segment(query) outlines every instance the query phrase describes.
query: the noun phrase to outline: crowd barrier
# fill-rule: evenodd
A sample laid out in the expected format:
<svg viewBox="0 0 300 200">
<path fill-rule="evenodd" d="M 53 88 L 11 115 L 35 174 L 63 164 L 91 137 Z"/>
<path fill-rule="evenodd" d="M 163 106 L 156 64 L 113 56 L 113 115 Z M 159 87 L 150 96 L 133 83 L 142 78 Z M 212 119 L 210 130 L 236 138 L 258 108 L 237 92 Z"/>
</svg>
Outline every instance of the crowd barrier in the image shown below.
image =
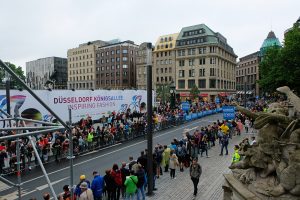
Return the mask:
<svg viewBox="0 0 300 200">
<path fill-rule="evenodd" d="M 145 137 L 147 131 L 147 127 L 143 121 L 137 121 L 127 130 L 120 131 L 116 132 L 113 136 L 110 134 L 102 136 L 98 135 L 95 135 L 91 144 L 86 141 L 81 145 L 74 143 L 74 154 L 76 155 L 83 154 L 87 152 L 111 146 L 115 144 L 124 142 L 129 141 L 141 137 Z M 172 127 L 181 125 L 190 121 L 194 120 L 210 115 L 222 112 L 221 107 L 216 109 L 212 110 L 201 111 L 203 112 L 192 113 L 167 117 L 166 119 L 159 122 L 153 124 L 153 131 L 155 132 L 164 130 Z M 54 161 L 56 156 L 53 152 L 59 153 L 58 158 L 59 160 L 66 159 L 68 155 L 68 148 L 62 148 L 57 151 L 53 151 L 53 148 L 50 146 L 46 154 L 43 155 L 43 151 L 39 151 L 41 159 L 45 163 L 49 163 L 50 161 Z M 37 161 L 32 155 L 32 158 L 28 159 L 27 156 L 24 156 L 21 162 L 25 162 L 26 164 L 23 163 L 22 170 L 24 170 L 30 166 L 38 165 Z M 16 166 L 14 162 L 11 162 L 10 158 L 5 160 L 5 164 L 4 171 L 7 173 L 12 173 L 16 172 Z"/>
</svg>

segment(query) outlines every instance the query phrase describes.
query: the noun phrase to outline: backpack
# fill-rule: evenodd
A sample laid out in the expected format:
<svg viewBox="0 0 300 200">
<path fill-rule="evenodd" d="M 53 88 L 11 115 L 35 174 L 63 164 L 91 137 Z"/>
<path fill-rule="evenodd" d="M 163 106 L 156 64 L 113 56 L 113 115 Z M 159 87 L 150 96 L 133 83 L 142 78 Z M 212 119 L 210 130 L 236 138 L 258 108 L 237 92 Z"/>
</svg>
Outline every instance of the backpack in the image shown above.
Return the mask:
<svg viewBox="0 0 300 200">
<path fill-rule="evenodd" d="M 122 176 L 120 171 L 119 170 L 115 172 L 114 176 L 114 180 L 115 182 L 118 186 L 122 186 Z"/>
<path fill-rule="evenodd" d="M 177 156 L 181 157 L 185 156 L 185 151 L 184 147 L 179 145 L 177 148 Z"/>
</svg>

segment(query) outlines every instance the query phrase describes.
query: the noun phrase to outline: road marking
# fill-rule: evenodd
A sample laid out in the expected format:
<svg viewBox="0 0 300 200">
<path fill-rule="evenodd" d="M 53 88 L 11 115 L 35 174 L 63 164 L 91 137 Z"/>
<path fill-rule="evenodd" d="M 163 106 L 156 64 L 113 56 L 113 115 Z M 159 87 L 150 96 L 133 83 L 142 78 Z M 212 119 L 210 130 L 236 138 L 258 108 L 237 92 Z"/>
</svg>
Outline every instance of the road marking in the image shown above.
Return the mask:
<svg viewBox="0 0 300 200">
<path fill-rule="evenodd" d="M 97 156 L 93 158 L 83 161 L 74 165 L 74 166 L 78 166 L 87 162 L 103 157 L 117 152 L 121 151 L 125 149 L 127 149 L 145 142 L 147 142 L 147 140 L 144 140 L 133 144 L 116 150 L 111 152 L 106 153 L 102 155 Z M 210 122 L 207 120 L 201 120 L 201 119 L 186 125 L 179 128 L 177 128 L 159 135 L 153 137 L 153 139 L 156 138 L 158 138 L 175 131 L 186 128 L 187 127 L 193 125 L 197 123 L 206 122 Z M 31 179 L 27 181 L 22 182 L 22 184 L 30 183 L 31 182 L 44 177 L 44 175 L 42 175 L 35 178 Z M 69 167 L 66 167 L 49 173 L 48 174 L 49 177 L 52 174 L 56 174 L 54 173 L 60 172 L 64 170 L 69 169 Z M 194 129 L 198 127 L 199 126 L 192 128 Z M 64 178 L 68 178 L 70 177 L 66 177 Z M 117 143 L 115 146 L 118 145 Z M 105 147 L 108 148 L 110 148 L 109 147 Z M 27 194 L 28 193 L 24 194 L 27 195 Z M 103 150 L 105 149 L 100 149 Z M 113 146 L 109 146 L 111 147 Z"/>
<path fill-rule="evenodd" d="M 46 184 L 41 186 L 40 186 L 35 189 L 38 190 L 40 191 L 45 189 L 48 188 L 48 184 Z M 70 177 L 65 177 L 65 178 L 55 181 L 51 183 L 53 185 L 58 183 L 69 178 Z"/>
</svg>

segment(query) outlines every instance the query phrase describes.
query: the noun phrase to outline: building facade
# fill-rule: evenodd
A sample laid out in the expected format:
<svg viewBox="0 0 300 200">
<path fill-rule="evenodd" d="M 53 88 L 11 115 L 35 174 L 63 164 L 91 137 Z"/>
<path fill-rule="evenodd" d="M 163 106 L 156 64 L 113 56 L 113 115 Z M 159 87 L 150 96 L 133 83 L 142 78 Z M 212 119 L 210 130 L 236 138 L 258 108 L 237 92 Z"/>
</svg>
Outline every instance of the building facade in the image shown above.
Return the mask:
<svg viewBox="0 0 300 200">
<path fill-rule="evenodd" d="M 97 89 L 129 89 L 136 88 L 136 57 L 138 46 L 131 41 L 118 42 L 120 43 L 111 44 L 99 47 L 95 50 L 96 56 L 96 71 L 95 75 L 96 75 L 95 83 Z"/>
<path fill-rule="evenodd" d="M 32 89 L 38 89 L 36 90 L 45 89 L 67 89 L 68 74 L 67 69 L 67 60 L 66 58 L 54 57 L 49 57 L 45 58 L 41 58 L 33 61 L 26 62 L 26 81 L 28 86 Z"/>
<path fill-rule="evenodd" d="M 178 36 L 175 49 L 176 51 L 176 88 L 181 96 L 188 96 L 189 91 L 196 85 L 200 91 L 200 96 L 208 100 L 213 100 L 218 96 L 226 96 L 235 93 L 236 87 L 235 71 L 236 65 L 236 56 L 232 48 L 227 43 L 226 38 L 219 33 L 213 31 L 204 24 L 182 28 Z"/>
<path fill-rule="evenodd" d="M 259 86 L 257 82 L 258 79 L 259 81 L 259 51 L 240 58 L 236 70 L 236 85 L 237 93 L 241 98 L 245 93 L 246 90 L 246 96 L 251 97 L 259 96 Z"/>
<path fill-rule="evenodd" d="M 148 43 L 146 42 L 141 44 L 140 43 L 138 50 L 137 49 L 136 62 L 136 85 L 137 89 L 141 89 L 142 90 L 147 89 L 147 56 L 148 58 L 147 51 L 147 47 Z M 152 56 L 152 50 L 151 52 L 151 58 Z M 152 80 L 153 78 L 153 72 L 152 74 Z M 153 59 L 152 60 L 153 62 Z"/>
<path fill-rule="evenodd" d="M 176 81 L 176 53 L 175 49 L 177 37 L 178 37 L 178 33 L 173 33 L 175 34 L 164 35 L 159 37 L 156 42 L 155 45 L 153 53 L 153 75 L 154 87 L 157 88 L 161 87 L 162 88 L 167 87 L 165 88 L 169 87 L 171 83 Z"/>
<path fill-rule="evenodd" d="M 94 89 L 96 86 L 96 76 L 95 78 L 96 70 L 96 49 L 99 47 L 109 44 L 108 42 L 97 40 L 98 41 L 87 42 L 89 43 L 80 44 L 79 47 L 73 48 L 68 50 L 67 54 L 68 60 L 68 89 Z"/>
</svg>

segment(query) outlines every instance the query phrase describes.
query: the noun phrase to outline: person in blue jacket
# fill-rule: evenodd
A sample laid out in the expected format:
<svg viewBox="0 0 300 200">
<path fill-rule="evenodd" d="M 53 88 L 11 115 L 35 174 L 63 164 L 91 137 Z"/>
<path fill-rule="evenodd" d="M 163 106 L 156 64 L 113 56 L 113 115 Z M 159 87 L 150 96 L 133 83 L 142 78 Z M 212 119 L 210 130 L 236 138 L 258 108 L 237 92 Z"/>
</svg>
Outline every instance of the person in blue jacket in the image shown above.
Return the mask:
<svg viewBox="0 0 300 200">
<path fill-rule="evenodd" d="M 104 178 L 97 173 L 99 172 L 94 171 L 93 174 L 94 178 L 91 185 L 91 189 L 93 193 L 94 199 L 95 200 L 102 200 L 102 196 L 104 185 Z"/>
</svg>

